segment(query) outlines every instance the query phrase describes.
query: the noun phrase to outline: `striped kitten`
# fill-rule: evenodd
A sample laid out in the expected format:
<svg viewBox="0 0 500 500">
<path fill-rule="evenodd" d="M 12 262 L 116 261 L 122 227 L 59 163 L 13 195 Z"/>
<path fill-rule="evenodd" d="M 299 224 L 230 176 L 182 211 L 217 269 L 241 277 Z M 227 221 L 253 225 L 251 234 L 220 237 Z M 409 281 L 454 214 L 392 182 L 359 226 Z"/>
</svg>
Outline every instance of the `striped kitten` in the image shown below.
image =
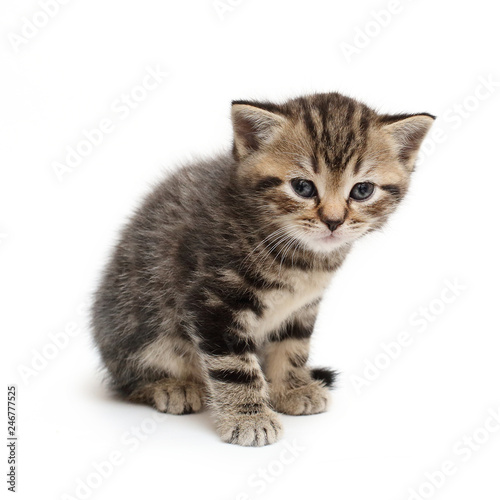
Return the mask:
<svg viewBox="0 0 500 500">
<path fill-rule="evenodd" d="M 227 442 L 249 446 L 260 446 L 276 442 L 283 433 L 278 412 L 295 416 L 325 412 L 335 372 L 324 369 L 311 369 L 308 365 L 309 344 L 322 294 L 357 238 L 382 226 L 406 192 L 418 149 L 434 118 L 430 114 L 381 115 L 352 99 L 333 93 L 307 96 L 279 104 L 235 100 L 232 105 L 234 138 L 233 153 L 180 168 L 157 186 L 125 228 L 97 292 L 93 309 L 93 327 L 95 340 L 115 388 L 129 400 L 152 405 L 161 412 L 180 414 L 200 411 L 205 403 L 212 409 L 220 437 Z"/>
</svg>

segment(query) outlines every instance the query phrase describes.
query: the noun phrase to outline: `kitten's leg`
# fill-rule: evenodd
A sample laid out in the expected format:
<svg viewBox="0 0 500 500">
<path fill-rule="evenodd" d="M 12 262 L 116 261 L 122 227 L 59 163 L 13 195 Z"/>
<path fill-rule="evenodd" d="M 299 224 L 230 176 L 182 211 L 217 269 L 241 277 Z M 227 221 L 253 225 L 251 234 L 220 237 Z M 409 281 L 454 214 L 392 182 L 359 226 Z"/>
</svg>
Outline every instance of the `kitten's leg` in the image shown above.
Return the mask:
<svg viewBox="0 0 500 500">
<path fill-rule="evenodd" d="M 326 411 L 329 403 L 329 394 L 328 387 L 333 381 L 333 372 L 326 370 L 311 370 L 307 365 L 309 351 L 310 337 L 314 323 L 314 318 L 296 318 L 279 333 L 271 336 L 270 341 L 266 348 L 265 361 L 265 372 L 269 382 L 271 402 L 274 408 L 279 412 L 291 415 L 304 415 L 320 413 Z"/>
<path fill-rule="evenodd" d="M 119 364 L 122 372 L 122 377 L 133 382 L 125 385 L 125 390 L 120 391 L 130 400 L 151 405 L 161 412 L 173 414 L 184 414 L 197 412 L 202 409 L 206 395 L 206 389 L 204 385 L 197 352 L 192 342 L 175 333 L 171 332 L 160 336 L 153 342 L 146 346 L 127 361 Z"/>
<path fill-rule="evenodd" d="M 266 381 L 256 354 L 248 353 L 234 353 L 218 356 L 203 355 L 204 362 L 207 372 L 207 377 L 209 389 L 209 404 L 214 411 L 217 430 L 222 440 L 231 443 L 246 446 L 262 446 L 276 442 L 282 436 L 282 426 L 278 415 L 270 408 L 268 389 Z"/>
<path fill-rule="evenodd" d="M 218 433 L 223 440 L 230 443 L 246 446 L 262 446 L 276 442 L 282 435 L 282 426 L 278 415 L 270 408 L 267 382 L 261 368 L 254 339 L 248 332 L 254 328 L 259 316 L 246 309 L 239 313 L 230 310 L 223 305 L 207 309 L 197 319 L 199 341 L 198 345 L 200 359 L 209 393 L 208 404 L 213 410 Z"/>
<path fill-rule="evenodd" d="M 254 333 L 258 330 L 264 308 L 256 293 L 249 289 L 242 276 L 229 269 L 218 271 L 215 276 L 208 276 L 206 280 L 200 284 L 190 298 L 190 332 L 196 343 L 204 380 L 208 389 L 208 404 L 214 413 L 216 428 L 223 441 L 245 446 L 262 446 L 276 442 L 282 436 L 282 427 L 279 415 L 270 407 L 268 385 L 261 367 L 258 354 L 259 342 Z"/>
</svg>

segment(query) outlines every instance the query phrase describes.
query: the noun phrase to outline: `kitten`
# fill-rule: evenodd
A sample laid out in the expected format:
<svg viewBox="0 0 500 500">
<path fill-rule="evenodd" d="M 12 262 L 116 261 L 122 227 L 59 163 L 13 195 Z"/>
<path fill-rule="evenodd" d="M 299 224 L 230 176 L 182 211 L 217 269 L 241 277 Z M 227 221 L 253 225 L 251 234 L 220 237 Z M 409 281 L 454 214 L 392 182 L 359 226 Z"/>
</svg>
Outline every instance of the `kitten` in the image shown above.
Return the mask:
<svg viewBox="0 0 500 500">
<path fill-rule="evenodd" d="M 234 141 L 232 153 L 184 167 L 167 177 L 147 198 L 123 232 L 97 292 L 93 309 L 93 328 L 95 340 L 115 389 L 129 400 L 152 405 L 161 412 L 180 414 L 200 411 L 205 404 L 212 409 L 220 437 L 227 442 L 249 446 L 260 446 L 276 442 L 283 433 L 278 413 L 304 415 L 325 412 L 335 373 L 326 369 L 311 369 L 308 365 L 309 344 L 322 294 L 357 238 L 382 226 L 406 193 L 418 150 L 435 117 L 428 114 L 382 115 L 352 99 L 333 93 L 302 97 L 280 104 L 245 101 L 232 102 Z"/>
</svg>

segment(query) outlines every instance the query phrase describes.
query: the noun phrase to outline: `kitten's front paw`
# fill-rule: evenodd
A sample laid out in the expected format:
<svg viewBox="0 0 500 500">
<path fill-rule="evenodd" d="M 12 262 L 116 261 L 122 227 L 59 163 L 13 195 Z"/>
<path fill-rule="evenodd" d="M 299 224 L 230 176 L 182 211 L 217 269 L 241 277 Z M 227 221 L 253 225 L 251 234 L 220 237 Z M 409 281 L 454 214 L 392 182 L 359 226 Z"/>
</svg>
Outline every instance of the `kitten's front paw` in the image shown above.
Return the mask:
<svg viewBox="0 0 500 500">
<path fill-rule="evenodd" d="M 315 381 L 311 383 L 297 388 L 289 389 L 280 388 L 279 390 L 271 390 L 271 399 L 273 407 L 278 412 L 290 415 L 310 415 L 325 412 L 329 406 L 330 397 L 328 389 L 319 381 Z"/>
<path fill-rule="evenodd" d="M 257 413 L 247 414 L 239 414 L 230 412 L 219 417 L 217 423 L 218 433 L 223 441 L 233 444 L 237 444 L 241 446 L 263 446 L 277 442 L 282 436 L 283 430 L 281 422 L 278 415 L 268 407 L 262 411 Z"/>
</svg>

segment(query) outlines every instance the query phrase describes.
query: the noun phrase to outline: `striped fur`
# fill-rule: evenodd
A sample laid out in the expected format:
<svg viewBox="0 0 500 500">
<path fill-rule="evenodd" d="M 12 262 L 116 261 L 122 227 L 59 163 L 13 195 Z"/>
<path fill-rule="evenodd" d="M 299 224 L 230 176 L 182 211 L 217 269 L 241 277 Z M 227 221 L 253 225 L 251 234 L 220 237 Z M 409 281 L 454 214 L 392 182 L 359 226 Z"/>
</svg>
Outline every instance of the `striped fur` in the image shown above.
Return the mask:
<svg viewBox="0 0 500 500">
<path fill-rule="evenodd" d="M 258 446 L 275 442 L 283 434 L 278 412 L 296 415 L 322 412 L 326 410 L 335 373 L 326 369 L 311 369 L 308 364 L 309 344 L 322 294 L 357 238 L 382 226 L 406 193 L 416 154 L 433 118 L 429 114 L 382 116 L 361 103 L 338 94 L 318 94 L 278 104 L 235 101 L 232 107 L 234 141 L 232 153 L 182 167 L 163 181 L 149 195 L 123 231 L 96 293 L 93 309 L 93 334 L 114 388 L 127 399 L 155 406 L 160 411 L 177 414 L 199 411 L 205 405 L 212 407 L 221 439 L 236 444 Z M 353 186 L 361 181 L 375 184 L 374 194 L 363 202 L 349 197 Z M 316 195 L 308 199 L 297 195 L 292 186 L 292 179 L 304 179 L 314 183 Z"/>
</svg>

